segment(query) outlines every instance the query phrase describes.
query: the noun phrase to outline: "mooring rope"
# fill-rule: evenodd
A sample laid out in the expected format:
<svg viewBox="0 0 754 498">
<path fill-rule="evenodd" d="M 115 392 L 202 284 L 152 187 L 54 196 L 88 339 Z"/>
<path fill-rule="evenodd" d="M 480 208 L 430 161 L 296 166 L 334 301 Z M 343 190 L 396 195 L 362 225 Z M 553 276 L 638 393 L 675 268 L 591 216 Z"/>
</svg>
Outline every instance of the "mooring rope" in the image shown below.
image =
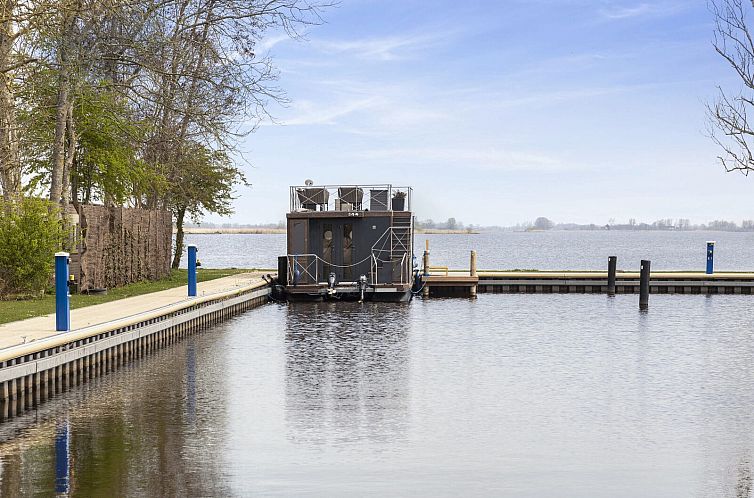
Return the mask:
<svg viewBox="0 0 754 498">
<path fill-rule="evenodd" d="M 325 261 L 325 260 L 317 255 L 302 255 L 300 256 L 292 255 L 288 257 L 293 258 L 309 258 L 313 257 L 317 260 L 321 261 L 322 263 L 332 267 L 341 268 L 350 268 L 361 264 L 371 259 L 372 259 L 371 255 L 358 262 L 348 265 L 339 265 Z M 377 258 L 373 258 L 376 262 L 386 263 L 390 263 L 390 260 L 384 260 Z M 304 268 L 304 269 L 310 264 L 302 264 L 294 259 L 295 263 Z"/>
</svg>

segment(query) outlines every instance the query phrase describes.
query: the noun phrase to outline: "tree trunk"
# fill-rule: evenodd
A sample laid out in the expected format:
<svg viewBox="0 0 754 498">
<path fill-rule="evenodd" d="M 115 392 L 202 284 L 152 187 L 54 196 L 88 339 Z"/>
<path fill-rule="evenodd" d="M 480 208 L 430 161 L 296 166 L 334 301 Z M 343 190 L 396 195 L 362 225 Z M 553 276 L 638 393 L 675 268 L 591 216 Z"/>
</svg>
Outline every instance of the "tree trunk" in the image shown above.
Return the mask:
<svg viewBox="0 0 754 498">
<path fill-rule="evenodd" d="M 67 112 L 66 126 L 67 136 L 67 148 L 66 146 L 62 183 L 62 188 L 61 205 L 64 211 L 71 201 L 71 177 L 75 153 L 77 145 L 77 136 L 75 131 L 73 115 L 73 106 L 69 104 Z"/>
<path fill-rule="evenodd" d="M 16 106 L 11 88 L 12 72 L 9 68 L 12 63 L 13 45 L 18 36 L 17 27 L 13 20 L 13 14 L 17 5 L 16 0 L 4 0 L 0 3 L 3 18 L 0 22 L 0 69 L 2 73 L 0 77 L 0 189 L 5 200 L 9 201 L 20 196 L 21 192 L 21 171 L 19 153 L 18 134 L 16 128 Z"/>
<path fill-rule="evenodd" d="M 68 117 L 71 98 L 71 76 L 70 57 L 74 42 L 74 35 L 75 17 L 72 13 L 67 15 L 63 22 L 63 27 L 59 47 L 59 70 L 56 109 L 54 142 L 52 152 L 52 165 L 50 191 L 50 200 L 55 203 L 61 203 L 63 191 L 63 185 Z"/>
<path fill-rule="evenodd" d="M 12 95 L 7 83 L 7 79 L 3 76 L 4 81 L 0 82 L 0 187 L 2 187 L 3 198 L 7 201 L 20 197 L 21 192 L 21 173 L 15 117 L 15 110 Z"/>
<path fill-rule="evenodd" d="M 186 209 L 183 207 L 179 207 L 176 216 L 176 239 L 175 250 L 171 268 L 175 269 L 179 268 L 181 258 L 183 249 L 184 237 L 184 231 L 183 227 Z"/>
<path fill-rule="evenodd" d="M 65 164 L 66 133 L 69 98 L 69 83 L 67 75 L 67 69 L 61 67 L 61 73 L 59 78 L 56 108 L 55 133 L 52 155 L 52 165 L 50 195 L 50 200 L 55 203 L 60 203 L 62 198 L 64 168 Z"/>
</svg>

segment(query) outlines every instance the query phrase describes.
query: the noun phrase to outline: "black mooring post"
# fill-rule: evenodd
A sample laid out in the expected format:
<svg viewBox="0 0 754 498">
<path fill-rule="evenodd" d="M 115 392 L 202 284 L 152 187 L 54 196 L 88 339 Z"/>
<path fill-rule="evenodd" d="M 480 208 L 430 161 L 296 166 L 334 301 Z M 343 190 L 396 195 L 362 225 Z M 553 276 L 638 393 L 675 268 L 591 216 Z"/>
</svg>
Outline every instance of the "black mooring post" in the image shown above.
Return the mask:
<svg viewBox="0 0 754 498">
<path fill-rule="evenodd" d="M 608 259 L 608 279 L 607 292 L 609 296 L 614 296 L 616 292 L 616 278 L 617 256 L 610 256 Z"/>
<path fill-rule="evenodd" d="M 647 310 L 649 306 L 650 282 L 650 268 L 651 262 L 647 260 L 641 260 L 640 281 L 640 293 L 639 306 L 640 310 Z"/>
</svg>

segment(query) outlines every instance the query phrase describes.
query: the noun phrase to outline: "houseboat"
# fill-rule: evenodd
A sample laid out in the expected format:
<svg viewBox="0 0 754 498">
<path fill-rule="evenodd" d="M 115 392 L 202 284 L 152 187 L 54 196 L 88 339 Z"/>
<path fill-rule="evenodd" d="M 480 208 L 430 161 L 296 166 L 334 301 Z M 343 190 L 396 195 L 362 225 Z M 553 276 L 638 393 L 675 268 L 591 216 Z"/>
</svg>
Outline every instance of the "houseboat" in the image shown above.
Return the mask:
<svg viewBox="0 0 754 498">
<path fill-rule="evenodd" d="M 287 214 L 287 255 L 279 257 L 278 290 L 286 300 L 307 300 L 410 301 L 414 282 L 414 220 L 411 209 L 412 188 L 389 185 L 333 185 L 315 186 L 310 180 L 305 186 L 290 186 L 290 210 Z"/>
</svg>

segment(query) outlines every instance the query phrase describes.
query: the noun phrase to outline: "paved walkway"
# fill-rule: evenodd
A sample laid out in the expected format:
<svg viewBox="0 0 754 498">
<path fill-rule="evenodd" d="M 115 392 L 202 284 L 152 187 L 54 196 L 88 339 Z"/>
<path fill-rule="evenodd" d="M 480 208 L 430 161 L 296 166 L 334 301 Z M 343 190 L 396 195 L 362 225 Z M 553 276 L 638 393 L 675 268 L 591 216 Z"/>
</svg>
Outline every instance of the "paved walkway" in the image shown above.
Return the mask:
<svg viewBox="0 0 754 498">
<path fill-rule="evenodd" d="M 71 310 L 71 329 L 75 330 L 146 312 L 177 303 L 188 301 L 186 285 L 162 291 L 141 295 L 77 309 Z M 55 314 L 32 318 L 0 325 L 0 349 L 59 334 L 55 330 Z M 235 275 L 198 283 L 197 292 L 198 297 L 221 293 L 248 286 L 261 281 L 262 272 L 255 272 Z"/>
</svg>

